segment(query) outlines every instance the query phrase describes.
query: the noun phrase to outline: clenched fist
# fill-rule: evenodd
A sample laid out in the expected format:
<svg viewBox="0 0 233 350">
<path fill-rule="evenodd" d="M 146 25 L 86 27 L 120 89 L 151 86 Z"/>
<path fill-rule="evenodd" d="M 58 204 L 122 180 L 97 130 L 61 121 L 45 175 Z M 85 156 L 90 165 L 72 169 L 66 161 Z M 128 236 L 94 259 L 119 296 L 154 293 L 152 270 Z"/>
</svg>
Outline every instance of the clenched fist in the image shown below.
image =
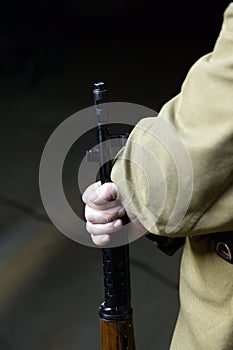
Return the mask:
<svg viewBox="0 0 233 350">
<path fill-rule="evenodd" d="M 124 199 L 121 195 L 117 187 L 114 183 L 106 183 L 101 185 L 100 181 L 89 186 L 85 191 L 82 198 L 84 203 L 86 204 L 85 209 L 85 217 L 87 221 L 86 226 L 87 231 L 90 233 L 93 241 L 96 245 L 100 246 L 108 244 L 111 240 L 111 234 L 121 229 L 123 225 L 123 221 L 122 218 L 127 214 L 131 222 L 134 222 L 133 240 L 141 236 L 146 233 L 145 229 L 135 218 L 128 208 Z"/>
</svg>

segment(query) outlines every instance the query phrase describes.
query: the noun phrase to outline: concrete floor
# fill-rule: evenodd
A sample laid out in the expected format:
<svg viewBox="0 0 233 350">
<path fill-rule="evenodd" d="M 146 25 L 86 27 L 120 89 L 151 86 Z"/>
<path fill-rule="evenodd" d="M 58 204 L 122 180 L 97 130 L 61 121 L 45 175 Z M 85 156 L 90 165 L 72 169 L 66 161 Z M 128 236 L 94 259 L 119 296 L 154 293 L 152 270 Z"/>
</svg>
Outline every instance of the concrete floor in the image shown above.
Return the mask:
<svg viewBox="0 0 233 350">
<path fill-rule="evenodd" d="M 15 66 L 14 61 L 10 62 L 3 73 L 0 85 L 1 111 L 1 179 L 0 202 L 1 217 L 0 226 L 0 349 L 5 350 L 88 350 L 99 349 L 98 307 L 102 300 L 103 292 L 100 250 L 80 245 L 70 240 L 60 233 L 50 222 L 45 213 L 40 197 L 38 182 L 38 175 L 40 159 L 45 143 L 52 132 L 63 120 L 73 113 L 92 104 L 92 83 L 98 80 L 107 80 L 113 101 L 133 102 L 158 110 L 164 102 L 176 94 L 189 66 L 203 51 L 193 46 L 185 48 L 166 46 L 156 48 L 153 43 L 141 44 L 139 48 L 135 43 L 129 47 L 122 45 L 109 46 L 99 54 L 94 46 L 82 46 L 59 53 L 56 58 L 40 60 L 33 56 L 22 69 Z M 158 251 L 151 242 L 144 238 L 131 244 L 132 303 L 134 310 L 134 322 L 137 350 L 168 350 L 178 310 L 178 283 L 180 252 L 171 258 Z"/>
</svg>

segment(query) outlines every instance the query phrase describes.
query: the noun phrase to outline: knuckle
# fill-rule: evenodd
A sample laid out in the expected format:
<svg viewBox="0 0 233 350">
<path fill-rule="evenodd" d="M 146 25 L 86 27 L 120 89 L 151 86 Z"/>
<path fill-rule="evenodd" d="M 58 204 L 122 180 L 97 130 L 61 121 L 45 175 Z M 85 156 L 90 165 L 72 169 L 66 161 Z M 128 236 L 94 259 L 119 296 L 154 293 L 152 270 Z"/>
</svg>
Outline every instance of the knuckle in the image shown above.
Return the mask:
<svg viewBox="0 0 233 350">
<path fill-rule="evenodd" d="M 86 205 L 86 196 L 85 191 L 82 196 L 82 200 Z"/>
<path fill-rule="evenodd" d="M 89 222 L 87 221 L 86 225 L 86 229 L 88 233 L 93 234 L 93 229 Z"/>
<path fill-rule="evenodd" d="M 90 221 L 89 218 L 89 207 L 87 205 L 85 206 L 84 215 L 86 220 L 89 221 Z"/>
</svg>

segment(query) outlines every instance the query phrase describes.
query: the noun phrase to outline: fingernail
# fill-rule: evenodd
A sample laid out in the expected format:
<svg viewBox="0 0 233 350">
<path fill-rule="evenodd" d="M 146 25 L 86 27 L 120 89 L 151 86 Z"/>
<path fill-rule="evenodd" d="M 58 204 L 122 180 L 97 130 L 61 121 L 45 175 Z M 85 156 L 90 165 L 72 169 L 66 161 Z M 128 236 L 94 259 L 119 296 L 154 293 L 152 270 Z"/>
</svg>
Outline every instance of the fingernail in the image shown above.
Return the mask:
<svg viewBox="0 0 233 350">
<path fill-rule="evenodd" d="M 122 208 L 118 211 L 118 216 L 121 217 L 125 215 L 125 210 L 126 209 Z"/>
<path fill-rule="evenodd" d="M 114 224 L 114 226 L 113 224 L 114 228 L 117 228 L 122 226 L 122 221 L 121 220 L 117 220 Z"/>
</svg>

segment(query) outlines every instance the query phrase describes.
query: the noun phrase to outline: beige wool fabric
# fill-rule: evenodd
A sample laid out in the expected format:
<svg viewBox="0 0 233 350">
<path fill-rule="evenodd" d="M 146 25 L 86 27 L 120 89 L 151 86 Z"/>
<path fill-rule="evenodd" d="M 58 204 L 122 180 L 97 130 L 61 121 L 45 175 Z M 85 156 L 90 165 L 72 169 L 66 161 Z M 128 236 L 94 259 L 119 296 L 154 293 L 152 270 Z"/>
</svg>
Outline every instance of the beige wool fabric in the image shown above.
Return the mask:
<svg viewBox="0 0 233 350">
<path fill-rule="evenodd" d="M 166 104 L 162 109 L 157 118 L 143 118 L 132 132 L 126 146 L 120 154 L 113 167 L 112 178 L 128 201 L 131 210 L 147 230 L 155 234 L 174 237 L 183 236 L 187 237 L 182 258 L 180 278 L 180 294 L 181 306 L 170 349 L 175 350 L 233 350 L 233 266 L 217 256 L 213 242 L 208 234 L 218 232 L 233 231 L 233 2 L 225 10 L 223 26 L 213 51 L 196 62 L 190 70 L 183 84 L 180 94 Z M 191 200 L 182 217 L 182 203 L 177 207 L 176 217 L 180 218 L 172 230 L 167 226 L 177 199 L 177 193 L 179 188 L 178 171 L 182 164 L 175 164 L 168 146 L 157 137 L 156 130 L 161 120 L 171 123 L 182 139 L 190 157 L 193 173 L 184 168 L 181 177 L 184 187 L 183 197 L 185 202 L 185 188 L 188 194 L 192 185 Z M 165 192 L 161 178 L 167 183 Z"/>
</svg>

